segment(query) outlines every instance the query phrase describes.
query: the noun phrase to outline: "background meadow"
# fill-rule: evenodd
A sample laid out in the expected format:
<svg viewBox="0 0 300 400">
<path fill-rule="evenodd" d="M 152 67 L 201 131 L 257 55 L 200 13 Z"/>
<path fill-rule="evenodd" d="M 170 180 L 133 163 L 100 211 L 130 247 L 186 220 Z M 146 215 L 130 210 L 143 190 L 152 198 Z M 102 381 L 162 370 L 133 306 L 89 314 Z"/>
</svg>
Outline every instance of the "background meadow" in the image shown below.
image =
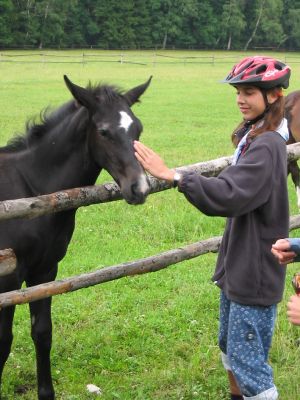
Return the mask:
<svg viewBox="0 0 300 400">
<path fill-rule="evenodd" d="M 90 399 L 96 397 L 86 391 L 86 385 L 92 383 L 101 388 L 103 400 L 149 400 L 228 399 L 227 380 L 220 361 L 217 340 L 219 290 L 210 281 L 216 258 L 216 254 L 209 254 L 168 268 L 156 273 L 127 278 L 53 298 L 53 339 L 52 360 L 54 381 L 57 399 L 72 400 Z M 153 79 L 140 104 L 134 105 L 133 110 L 143 123 L 144 129 L 141 139 L 160 153 L 171 168 L 230 155 L 234 152 L 230 140 L 231 131 L 241 119 L 236 106 L 234 88 L 219 83 L 228 73 L 232 65 L 245 55 L 241 53 L 171 52 L 160 53 L 170 58 L 157 59 L 152 52 L 122 52 L 130 63 L 103 62 L 78 63 L 83 51 L 58 53 L 51 51 L 44 57 L 32 52 L 6 52 L 0 56 L 0 144 L 4 145 L 13 134 L 23 132 L 27 118 L 39 117 L 39 112 L 48 106 L 55 108 L 71 97 L 63 81 L 64 73 L 75 83 L 84 86 L 90 81 L 114 83 L 126 90 L 142 83 L 153 74 Z M 80 208 L 77 213 L 77 224 L 67 255 L 60 264 L 58 279 L 148 256 L 223 233 L 224 219 L 207 217 L 192 207 L 177 191 L 170 190 L 150 196 L 143 206 L 130 206 L 123 201 Z M 286 303 L 292 292 L 291 277 L 300 266 L 296 264 L 289 266 L 284 301 L 280 304 L 276 332 L 270 357 L 282 400 L 299 400 L 299 346 L 300 330 L 290 325 L 286 319 Z M 4 399 L 36 399 L 35 356 L 31 339 L 28 306 L 18 306 L 15 317 L 13 350 L 4 371 L 2 395 Z M 291 85 L 287 92 L 300 88 L 300 67 L 298 54 L 272 54 L 287 61 L 292 67 Z M 293 186 L 289 177 L 291 214 L 298 213 Z M 111 181 L 111 177 L 104 171 L 97 182 Z M 109 57 L 117 52 L 93 52 Z M 190 56 L 209 57 L 200 59 L 183 58 Z"/>
</svg>

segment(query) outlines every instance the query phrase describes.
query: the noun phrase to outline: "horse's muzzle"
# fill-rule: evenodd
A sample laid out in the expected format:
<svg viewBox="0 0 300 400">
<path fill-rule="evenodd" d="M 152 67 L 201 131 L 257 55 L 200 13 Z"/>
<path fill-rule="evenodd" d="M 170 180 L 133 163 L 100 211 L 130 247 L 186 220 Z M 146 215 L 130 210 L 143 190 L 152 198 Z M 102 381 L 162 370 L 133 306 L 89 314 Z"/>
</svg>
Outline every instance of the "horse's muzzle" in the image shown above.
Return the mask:
<svg viewBox="0 0 300 400">
<path fill-rule="evenodd" d="M 124 198 L 128 204 L 135 205 L 142 204 L 145 202 L 148 195 L 150 191 L 150 186 L 149 181 L 146 175 L 141 175 L 137 180 L 128 187 L 126 188 L 121 188 L 122 193 Z"/>
</svg>

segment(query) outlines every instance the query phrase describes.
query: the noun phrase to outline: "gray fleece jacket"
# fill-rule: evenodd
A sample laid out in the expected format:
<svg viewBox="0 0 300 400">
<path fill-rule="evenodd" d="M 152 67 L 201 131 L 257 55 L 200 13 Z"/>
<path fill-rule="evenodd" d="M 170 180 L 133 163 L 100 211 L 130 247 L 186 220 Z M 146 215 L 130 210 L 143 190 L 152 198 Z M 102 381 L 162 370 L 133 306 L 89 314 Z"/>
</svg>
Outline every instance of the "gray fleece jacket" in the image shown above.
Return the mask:
<svg viewBox="0 0 300 400">
<path fill-rule="evenodd" d="M 278 303 L 282 298 L 285 279 L 286 268 L 279 264 L 271 252 L 271 246 L 277 239 L 287 237 L 289 229 L 289 216 L 287 182 L 287 165 L 286 144 L 282 137 L 276 132 L 265 132 L 254 139 L 244 154 L 240 156 L 237 164 L 228 167 L 216 177 L 206 177 L 191 173 L 184 174 L 179 184 L 179 189 L 194 206 L 207 215 L 228 217 L 225 230 L 220 248 L 215 272 L 212 279 L 225 293 L 229 299 L 242 304 L 266 306 Z"/>
</svg>

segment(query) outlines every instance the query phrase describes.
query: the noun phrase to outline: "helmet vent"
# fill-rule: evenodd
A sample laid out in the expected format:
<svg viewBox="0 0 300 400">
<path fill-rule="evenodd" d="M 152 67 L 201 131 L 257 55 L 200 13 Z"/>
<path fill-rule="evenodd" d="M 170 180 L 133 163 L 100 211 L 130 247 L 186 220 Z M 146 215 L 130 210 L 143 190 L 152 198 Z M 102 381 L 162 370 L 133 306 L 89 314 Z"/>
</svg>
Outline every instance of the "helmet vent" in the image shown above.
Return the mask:
<svg viewBox="0 0 300 400">
<path fill-rule="evenodd" d="M 261 66 L 257 68 L 255 72 L 257 73 L 255 74 L 260 74 L 265 72 L 267 69 L 266 65 L 261 65 Z"/>
</svg>

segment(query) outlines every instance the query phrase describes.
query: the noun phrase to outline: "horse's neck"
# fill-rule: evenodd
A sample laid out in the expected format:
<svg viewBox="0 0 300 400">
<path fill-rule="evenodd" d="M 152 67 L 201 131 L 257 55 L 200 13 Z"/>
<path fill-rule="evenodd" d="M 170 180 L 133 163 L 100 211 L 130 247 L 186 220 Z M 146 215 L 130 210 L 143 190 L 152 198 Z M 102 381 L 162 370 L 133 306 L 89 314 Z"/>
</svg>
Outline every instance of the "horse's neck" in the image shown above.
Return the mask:
<svg viewBox="0 0 300 400">
<path fill-rule="evenodd" d="M 88 135 L 81 133 L 82 139 L 82 143 L 77 139 L 65 138 L 65 133 L 61 131 L 61 135 L 56 138 L 49 135 L 39 144 L 33 148 L 24 151 L 20 156 L 17 168 L 28 188 L 34 195 L 53 192 L 69 188 L 76 187 L 85 186 L 94 184 L 100 172 L 100 170 L 91 159 L 88 152 L 88 147 L 84 140 Z M 72 133 L 76 138 L 76 132 Z"/>
<path fill-rule="evenodd" d="M 48 157 L 43 160 L 40 159 L 30 160 L 25 156 L 16 165 L 19 174 L 31 195 L 37 195 L 50 193 L 70 188 L 90 185 L 94 184 L 100 172 L 100 170 L 93 166 L 84 165 L 84 161 L 81 162 L 70 157 L 63 163 L 55 164 L 55 157 L 51 158 L 48 153 Z M 32 155 L 28 155 L 29 159 Z"/>
</svg>

